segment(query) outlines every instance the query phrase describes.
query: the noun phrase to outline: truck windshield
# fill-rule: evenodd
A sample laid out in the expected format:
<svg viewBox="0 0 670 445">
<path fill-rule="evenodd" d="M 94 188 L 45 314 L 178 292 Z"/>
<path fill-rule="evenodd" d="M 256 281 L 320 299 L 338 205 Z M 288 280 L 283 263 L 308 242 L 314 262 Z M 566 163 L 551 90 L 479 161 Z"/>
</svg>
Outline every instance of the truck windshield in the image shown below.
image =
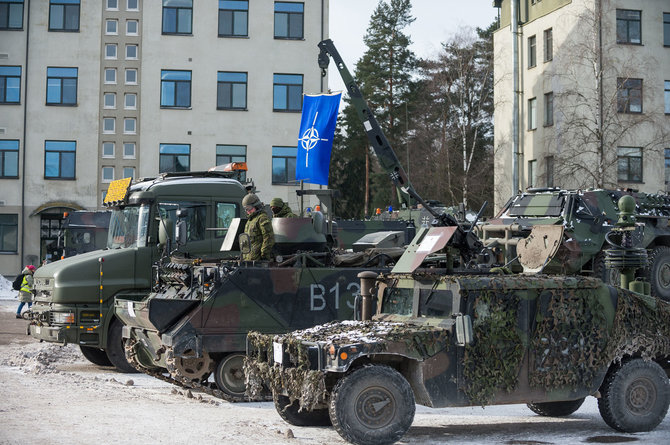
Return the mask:
<svg viewBox="0 0 670 445">
<path fill-rule="evenodd" d="M 109 233 L 107 247 L 111 249 L 135 247 L 145 247 L 148 229 L 149 213 L 150 209 L 149 205 L 142 205 L 140 206 L 129 206 L 114 211 L 111 217 L 109 225 Z"/>
</svg>

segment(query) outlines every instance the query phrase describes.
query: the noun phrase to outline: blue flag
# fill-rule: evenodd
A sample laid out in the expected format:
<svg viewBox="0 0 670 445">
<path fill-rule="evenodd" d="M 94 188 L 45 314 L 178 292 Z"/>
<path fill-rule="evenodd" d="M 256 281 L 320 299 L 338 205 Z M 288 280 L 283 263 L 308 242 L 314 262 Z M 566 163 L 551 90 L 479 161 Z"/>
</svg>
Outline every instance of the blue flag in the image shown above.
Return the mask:
<svg viewBox="0 0 670 445">
<path fill-rule="evenodd" d="M 315 184 L 328 185 L 329 166 L 335 128 L 337 119 L 341 93 L 331 95 L 304 95 L 301 122 L 299 133 L 296 167 L 296 179 Z"/>
</svg>

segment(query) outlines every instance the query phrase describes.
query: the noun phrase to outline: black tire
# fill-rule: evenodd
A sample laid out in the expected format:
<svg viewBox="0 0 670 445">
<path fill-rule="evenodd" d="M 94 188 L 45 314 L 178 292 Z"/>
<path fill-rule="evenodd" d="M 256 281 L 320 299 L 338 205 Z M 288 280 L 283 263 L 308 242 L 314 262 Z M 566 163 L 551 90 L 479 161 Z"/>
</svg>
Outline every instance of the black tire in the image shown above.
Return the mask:
<svg viewBox="0 0 670 445">
<path fill-rule="evenodd" d="M 223 357 L 218 363 L 215 374 L 215 381 L 219 389 L 230 396 L 240 397 L 244 396 L 246 390 L 245 377 L 243 369 L 245 354 L 237 352 L 229 354 Z"/>
<path fill-rule="evenodd" d="M 96 365 L 101 366 L 112 366 L 112 364 L 104 350 L 95 347 L 80 345 L 80 349 L 83 355 L 87 360 Z"/>
<path fill-rule="evenodd" d="M 387 366 L 373 365 L 360 368 L 340 380 L 332 391 L 329 409 L 330 418 L 335 429 L 345 440 L 360 445 L 376 445 L 391 444 L 399 440 L 408 430 L 412 424 L 415 412 L 415 402 L 413 392 L 407 380 L 396 370 Z"/>
<path fill-rule="evenodd" d="M 596 256 L 594 259 L 593 269 L 595 277 L 601 280 L 605 283 L 613 286 L 620 287 L 621 283 L 620 279 L 621 273 L 614 269 L 610 269 L 606 268 L 605 263 L 605 253 L 601 251 Z"/>
<path fill-rule="evenodd" d="M 273 398 L 276 410 L 282 419 L 288 423 L 295 426 L 330 426 L 331 422 L 327 408 L 317 409 L 310 411 L 304 410 L 300 412 L 299 409 L 299 401 L 290 402 L 290 399 L 286 396 L 275 394 Z"/>
<path fill-rule="evenodd" d="M 137 373 L 140 372 L 130 364 L 126 358 L 123 338 L 122 337 L 122 324 L 119 320 L 115 318 L 110 325 L 107 337 L 107 347 L 106 351 L 108 359 L 119 372 L 128 373 Z"/>
<path fill-rule="evenodd" d="M 585 400 L 585 398 L 580 398 L 580 399 L 569 401 L 546 402 L 536 403 L 528 403 L 527 405 L 530 410 L 541 416 L 550 417 L 562 417 L 570 415 L 579 409 Z"/>
<path fill-rule="evenodd" d="M 670 402 L 670 384 L 664 370 L 657 363 L 640 359 L 633 359 L 611 370 L 606 377 L 600 391 L 602 396 L 598 401 L 598 406 L 601 416 L 608 425 L 615 430 L 627 433 L 644 432 L 653 430 L 665 418 Z"/>
<path fill-rule="evenodd" d="M 649 257 L 649 266 L 647 270 L 647 279 L 649 280 L 651 287 L 651 294 L 664 300 L 670 302 L 670 248 L 665 246 L 661 246 L 653 249 Z"/>
</svg>

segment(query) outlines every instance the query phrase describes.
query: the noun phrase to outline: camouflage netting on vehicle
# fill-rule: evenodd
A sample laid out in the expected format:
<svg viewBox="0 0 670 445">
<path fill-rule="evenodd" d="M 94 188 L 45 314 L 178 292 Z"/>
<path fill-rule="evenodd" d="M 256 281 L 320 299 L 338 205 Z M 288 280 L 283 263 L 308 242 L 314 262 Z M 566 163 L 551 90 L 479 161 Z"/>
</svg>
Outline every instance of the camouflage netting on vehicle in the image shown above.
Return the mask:
<svg viewBox="0 0 670 445">
<path fill-rule="evenodd" d="M 529 382 L 532 387 L 548 389 L 563 388 L 574 388 L 587 381 L 593 381 L 596 373 L 609 363 L 606 356 L 601 352 L 605 351 L 608 340 L 607 326 L 604 308 L 598 299 L 597 293 L 590 289 L 577 289 L 572 292 L 558 291 L 553 289 L 541 292 L 538 298 L 538 306 L 536 316 L 536 331 L 530 345 L 531 355 L 530 359 Z"/>
<path fill-rule="evenodd" d="M 470 291 L 466 294 L 468 299 L 474 299 L 474 315 L 473 326 L 474 336 L 477 340 L 474 344 L 466 346 L 464 358 L 464 391 L 473 404 L 479 404 L 483 406 L 489 403 L 497 390 L 503 389 L 509 392 L 515 388 L 518 382 L 518 376 L 525 349 L 517 328 L 517 317 L 519 301 L 518 297 L 504 296 L 498 299 L 496 291 Z"/>
</svg>

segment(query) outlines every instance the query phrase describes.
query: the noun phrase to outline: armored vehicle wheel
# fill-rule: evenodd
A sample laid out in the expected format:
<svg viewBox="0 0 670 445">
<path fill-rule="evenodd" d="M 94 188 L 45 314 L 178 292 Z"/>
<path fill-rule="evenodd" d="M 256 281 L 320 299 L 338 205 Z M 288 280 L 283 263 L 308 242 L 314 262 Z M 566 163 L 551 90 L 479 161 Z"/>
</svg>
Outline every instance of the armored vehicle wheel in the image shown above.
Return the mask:
<svg viewBox="0 0 670 445">
<path fill-rule="evenodd" d="M 330 418 L 335 429 L 344 439 L 359 445 L 378 445 L 394 443 L 404 435 L 412 424 L 415 412 L 415 403 L 412 389 L 404 377 L 396 370 L 387 366 L 374 365 L 360 368 L 341 379 L 332 391 L 329 409 Z"/>
<path fill-rule="evenodd" d="M 94 347 L 80 345 L 80 349 L 83 355 L 87 360 L 96 365 L 101 366 L 112 366 L 112 364 L 104 350 Z"/>
<path fill-rule="evenodd" d="M 579 409 L 586 398 L 580 398 L 580 399 L 569 401 L 546 402 L 536 403 L 528 403 L 527 405 L 530 410 L 541 416 L 552 417 L 561 417 L 570 415 Z"/>
<path fill-rule="evenodd" d="M 605 283 L 614 286 L 620 286 L 620 278 L 621 274 L 618 270 L 612 269 L 608 269 L 605 265 L 605 253 L 601 251 L 594 259 L 593 269 L 595 277 L 601 280 Z"/>
<path fill-rule="evenodd" d="M 106 353 L 109 360 L 117 369 L 119 371 L 125 373 L 138 373 L 138 371 L 126 360 L 124 342 L 122 336 L 122 323 L 117 319 L 112 319 L 108 333 L 108 337 Z"/>
<path fill-rule="evenodd" d="M 670 402 L 670 384 L 664 370 L 657 363 L 640 359 L 634 359 L 624 363 L 620 366 L 610 370 L 601 387 L 602 396 L 598 401 L 598 405 L 601 416 L 608 425 L 614 429 L 626 433 L 651 431 L 665 418 Z"/>
<path fill-rule="evenodd" d="M 232 353 L 225 356 L 219 361 L 214 377 L 217 385 L 219 389 L 229 395 L 239 397 L 244 396 L 246 388 L 245 381 L 245 377 L 243 369 L 245 354 L 241 353 Z"/>
<path fill-rule="evenodd" d="M 330 426 L 331 422 L 327 408 L 317 409 L 310 411 L 304 410 L 299 412 L 299 402 L 295 400 L 292 404 L 287 396 L 275 394 L 273 398 L 274 400 L 275 407 L 280 417 L 288 423 L 295 426 Z"/>
<path fill-rule="evenodd" d="M 177 376 L 188 380 L 200 382 L 206 381 L 213 369 L 213 361 L 207 352 L 203 351 L 202 357 L 197 357 L 195 351 L 191 350 L 186 350 L 182 356 L 174 358 L 174 367 L 168 367 L 168 369 L 173 376 L 173 377 Z"/>
<path fill-rule="evenodd" d="M 670 248 L 665 246 L 661 246 L 654 248 L 649 257 L 649 266 L 647 270 L 647 277 L 651 286 L 651 294 L 664 300 L 670 302 Z"/>
</svg>

